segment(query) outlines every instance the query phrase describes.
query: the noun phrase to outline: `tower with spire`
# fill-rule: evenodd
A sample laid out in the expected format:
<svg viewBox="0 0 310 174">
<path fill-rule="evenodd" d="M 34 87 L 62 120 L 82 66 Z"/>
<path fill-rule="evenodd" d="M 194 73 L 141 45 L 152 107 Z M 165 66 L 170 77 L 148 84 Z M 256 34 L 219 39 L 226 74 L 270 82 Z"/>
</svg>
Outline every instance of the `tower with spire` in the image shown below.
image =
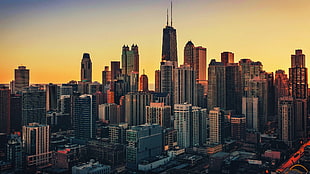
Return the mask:
<svg viewBox="0 0 310 174">
<path fill-rule="evenodd" d="M 167 24 L 165 28 L 163 30 L 163 34 L 162 51 L 162 61 L 172 61 L 175 67 L 179 66 L 178 65 L 177 50 L 176 31 L 176 30 L 172 25 L 172 1 L 171 3 L 171 13 L 170 24 L 169 26 L 169 21 L 168 8 L 167 11 Z"/>
</svg>

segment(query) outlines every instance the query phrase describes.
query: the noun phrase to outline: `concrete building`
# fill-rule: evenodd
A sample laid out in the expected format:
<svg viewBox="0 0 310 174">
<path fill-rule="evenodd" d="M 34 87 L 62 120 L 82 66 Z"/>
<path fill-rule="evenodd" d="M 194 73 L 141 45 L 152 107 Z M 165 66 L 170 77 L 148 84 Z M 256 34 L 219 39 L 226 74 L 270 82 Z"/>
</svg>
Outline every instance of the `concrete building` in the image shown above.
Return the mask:
<svg viewBox="0 0 310 174">
<path fill-rule="evenodd" d="M 163 103 L 150 103 L 150 106 L 146 106 L 146 123 L 151 124 L 158 124 L 162 126 L 163 128 L 167 128 L 171 127 L 171 106 L 168 106 Z"/>
</svg>

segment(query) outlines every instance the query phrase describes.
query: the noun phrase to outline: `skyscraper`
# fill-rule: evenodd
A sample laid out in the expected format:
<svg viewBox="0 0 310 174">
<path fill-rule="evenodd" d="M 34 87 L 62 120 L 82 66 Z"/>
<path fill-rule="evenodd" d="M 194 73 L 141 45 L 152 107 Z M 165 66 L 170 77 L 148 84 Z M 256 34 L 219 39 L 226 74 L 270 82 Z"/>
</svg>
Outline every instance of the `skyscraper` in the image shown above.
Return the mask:
<svg viewBox="0 0 310 174">
<path fill-rule="evenodd" d="M 10 105 L 10 126 L 12 131 L 21 131 L 22 127 L 22 95 L 18 94 L 11 94 Z"/>
<path fill-rule="evenodd" d="M 181 65 L 181 67 L 177 68 L 174 69 L 174 74 L 173 72 L 174 78 L 174 86 L 173 84 L 174 90 L 174 103 L 177 104 L 181 104 L 186 102 L 196 106 L 197 104 L 197 99 L 196 80 L 195 71 L 188 65 Z"/>
<path fill-rule="evenodd" d="M 234 63 L 234 53 L 230 52 L 222 52 L 221 55 L 221 62 L 225 64 L 224 65 L 228 64 L 229 63 Z"/>
<path fill-rule="evenodd" d="M 155 92 L 161 92 L 161 75 L 160 70 L 156 70 L 155 73 Z"/>
<path fill-rule="evenodd" d="M 122 74 L 126 74 L 126 75 L 130 76 L 132 71 L 140 73 L 139 72 L 139 59 L 138 46 L 133 44 L 130 51 L 129 47 L 124 45 L 122 48 Z"/>
<path fill-rule="evenodd" d="M 146 123 L 146 108 L 144 107 L 149 106 L 149 105 L 152 100 L 153 96 L 151 93 L 140 92 L 136 92 L 136 93 L 131 92 L 125 95 L 125 120 L 128 124 L 129 126 L 133 126 L 140 125 Z"/>
<path fill-rule="evenodd" d="M 109 71 L 109 66 L 105 66 L 104 69 L 104 71 L 102 71 L 102 85 L 104 86 L 108 84 L 109 82 L 110 84 L 111 78 L 111 71 Z"/>
<path fill-rule="evenodd" d="M 46 92 L 38 87 L 34 87 L 30 86 L 32 87 L 26 88 L 22 91 L 22 125 L 28 125 L 28 123 L 32 123 L 34 122 L 42 124 L 46 124 Z"/>
<path fill-rule="evenodd" d="M 173 106 L 173 99 L 174 87 L 173 89 L 174 75 L 173 76 L 174 69 L 173 62 L 169 61 L 164 61 L 166 62 L 161 62 L 160 69 L 160 92 L 163 93 L 169 93 L 171 97 L 171 102 L 170 102 Z"/>
<path fill-rule="evenodd" d="M 73 128 L 75 131 L 75 137 L 79 139 L 82 139 L 87 140 L 95 138 L 96 134 L 96 114 L 97 110 L 96 105 L 96 100 L 95 96 L 85 94 L 78 97 L 74 100 L 73 111 Z"/>
<path fill-rule="evenodd" d="M 158 124 L 162 126 L 164 128 L 168 128 L 172 126 L 170 126 L 171 118 L 171 106 L 164 105 L 164 103 L 150 103 L 150 106 L 146 106 L 146 123 L 151 124 Z"/>
<path fill-rule="evenodd" d="M 294 126 L 294 101 L 292 97 L 290 96 L 286 96 L 284 97 L 280 97 L 278 100 L 278 122 L 279 134 L 279 138 L 284 141 L 287 145 L 292 146 L 293 143 L 295 139 Z"/>
<path fill-rule="evenodd" d="M 302 50 L 295 50 L 295 55 L 291 55 L 291 68 L 289 68 L 289 87 L 290 95 L 293 97 L 294 101 L 294 106 L 295 110 L 294 117 L 294 128 L 295 138 L 302 138 L 307 137 L 307 101 L 308 93 L 307 95 L 308 85 L 307 78 L 308 72 L 307 74 L 307 69 L 305 66 L 305 56 L 302 52 Z"/>
<path fill-rule="evenodd" d="M 217 143 L 221 144 L 223 140 L 222 133 L 223 132 L 222 128 L 224 120 L 224 114 L 222 110 L 218 107 L 215 107 L 209 111 L 209 121 L 210 129 L 209 127 L 210 133 L 210 137 L 209 138 L 210 144 L 217 144 Z"/>
<path fill-rule="evenodd" d="M 252 129 L 256 131 L 259 131 L 259 125 L 258 106 L 258 99 L 259 98 L 251 96 L 253 97 L 243 97 L 242 100 L 242 114 L 246 116 L 246 128 L 248 129 Z"/>
<path fill-rule="evenodd" d="M 84 53 L 83 56 L 81 63 L 81 81 L 84 82 L 92 82 L 92 63 L 90 58 L 90 54 L 88 53 Z"/>
<path fill-rule="evenodd" d="M 121 74 L 120 63 L 119 61 L 111 61 L 111 79 L 112 81 L 116 79 L 117 79 L 117 77 Z"/>
<path fill-rule="evenodd" d="M 15 86 L 15 92 L 22 91 L 22 89 L 29 86 L 29 69 L 26 69 L 26 66 L 19 66 L 18 69 L 15 69 L 15 82 L 14 80 Z"/>
<path fill-rule="evenodd" d="M 44 125 L 37 123 L 29 123 L 29 125 L 23 126 L 22 141 L 23 139 L 24 147 L 24 152 L 26 153 L 27 159 L 27 166 L 30 167 L 32 166 L 37 167 L 41 166 L 46 165 L 51 162 L 50 161 L 52 156 L 52 152 L 49 150 L 50 144 L 50 129 L 49 125 Z"/>
<path fill-rule="evenodd" d="M 118 105 L 114 103 L 107 103 L 99 105 L 99 120 L 105 122 L 107 122 L 111 124 L 115 124 L 120 123 L 120 110 L 119 105 Z"/>
<path fill-rule="evenodd" d="M 167 24 L 165 28 L 163 29 L 163 33 L 162 50 L 162 61 L 172 61 L 175 68 L 176 67 L 178 66 L 177 48 L 176 29 L 173 28 L 172 23 L 172 4 L 171 7 L 171 18 L 170 25 L 169 27 L 168 17 L 168 13 L 167 16 Z"/>
<path fill-rule="evenodd" d="M 210 110 L 214 108 L 215 107 L 219 107 L 222 109 L 226 109 L 226 72 L 224 64 L 222 62 L 218 62 L 217 63 L 215 59 L 212 59 L 209 65 L 208 72 L 208 94 L 207 98 L 208 102 L 208 109 Z"/>
<path fill-rule="evenodd" d="M 4 133 L 9 134 L 10 132 L 10 98 L 10 90 L 8 88 L 2 87 L 4 88 L 0 88 L 0 133 Z"/>
<path fill-rule="evenodd" d="M 278 102 L 280 97 L 289 96 L 289 81 L 287 75 L 284 70 L 277 70 L 275 74 L 275 105 L 276 109 L 275 109 L 278 115 Z"/>
<path fill-rule="evenodd" d="M 196 76 L 196 80 L 197 79 L 199 83 L 199 81 L 205 81 L 206 79 L 206 48 L 199 46 L 200 47 L 195 47 L 193 43 L 190 41 L 188 41 L 184 48 L 184 64 L 187 64 L 191 66 L 195 72 Z"/>
<path fill-rule="evenodd" d="M 58 86 L 54 84 L 50 83 L 51 84 L 46 85 L 46 110 L 48 111 L 53 110 L 51 111 L 56 111 L 57 109 L 57 100 L 59 99 L 58 90 Z"/>
</svg>

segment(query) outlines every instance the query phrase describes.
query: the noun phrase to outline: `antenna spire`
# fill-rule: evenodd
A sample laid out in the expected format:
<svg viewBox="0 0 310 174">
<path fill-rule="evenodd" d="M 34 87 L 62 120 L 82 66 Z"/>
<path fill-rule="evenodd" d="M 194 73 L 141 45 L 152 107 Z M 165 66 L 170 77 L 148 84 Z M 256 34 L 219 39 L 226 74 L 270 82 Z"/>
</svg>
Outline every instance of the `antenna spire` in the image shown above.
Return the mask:
<svg viewBox="0 0 310 174">
<path fill-rule="evenodd" d="M 169 20 L 168 11 L 168 7 L 167 10 L 167 27 L 169 25 L 168 20 Z"/>
<path fill-rule="evenodd" d="M 171 28 L 172 26 L 172 0 L 171 1 Z"/>
</svg>

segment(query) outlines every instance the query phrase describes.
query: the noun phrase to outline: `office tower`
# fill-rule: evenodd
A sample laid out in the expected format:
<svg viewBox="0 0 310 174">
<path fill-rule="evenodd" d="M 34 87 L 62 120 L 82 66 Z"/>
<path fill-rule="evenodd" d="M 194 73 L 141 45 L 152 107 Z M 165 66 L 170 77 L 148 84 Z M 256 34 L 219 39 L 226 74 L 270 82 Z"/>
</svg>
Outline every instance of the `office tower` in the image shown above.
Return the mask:
<svg viewBox="0 0 310 174">
<path fill-rule="evenodd" d="M 226 109 L 229 110 L 234 110 L 236 114 L 241 114 L 242 106 L 242 99 L 241 80 L 241 71 L 240 67 L 237 63 L 233 63 L 233 53 L 228 52 L 224 52 L 225 54 L 222 53 L 222 60 L 223 58 L 225 62 L 227 60 L 229 61 L 225 63 L 226 65 Z"/>
<path fill-rule="evenodd" d="M 60 91 L 59 95 L 61 96 L 62 95 L 72 95 L 73 93 L 73 86 L 70 86 L 66 84 L 62 84 L 59 89 Z"/>
<path fill-rule="evenodd" d="M 253 97 L 253 96 L 251 97 L 243 97 L 242 100 L 242 114 L 246 116 L 246 128 L 248 129 L 252 129 L 256 131 L 260 130 L 259 129 L 259 125 L 258 110 L 258 97 Z"/>
<path fill-rule="evenodd" d="M 143 73 L 140 77 L 140 80 L 139 91 L 148 92 L 149 91 L 148 84 L 148 77 L 143 71 Z"/>
<path fill-rule="evenodd" d="M 57 109 L 57 101 L 59 97 L 58 96 L 58 86 L 54 84 L 50 83 L 51 84 L 46 85 L 46 110 L 48 111 L 53 110 L 51 111 L 56 111 Z"/>
<path fill-rule="evenodd" d="M 115 124 L 120 123 L 120 115 L 119 105 L 118 105 L 114 103 L 106 103 L 104 104 L 100 104 L 99 107 L 99 120 L 105 122 L 112 124 Z"/>
<path fill-rule="evenodd" d="M 151 124 L 158 124 L 162 126 L 163 128 L 167 128 L 171 127 L 171 106 L 168 106 L 163 103 L 155 103 L 151 102 L 150 105 L 151 106 L 146 106 L 146 123 Z"/>
<path fill-rule="evenodd" d="M 117 79 L 117 78 L 121 73 L 120 65 L 120 61 L 111 61 L 111 80 L 113 80 Z"/>
<path fill-rule="evenodd" d="M 123 75 L 119 75 L 116 80 L 112 81 L 111 86 L 111 91 L 115 92 L 114 93 L 114 103 L 119 104 L 119 102 L 120 98 L 126 94 L 130 91 L 130 76 L 122 74 Z"/>
<path fill-rule="evenodd" d="M 15 82 L 14 80 L 15 86 L 15 90 L 14 92 L 22 91 L 23 88 L 25 88 L 29 86 L 29 69 L 26 69 L 26 66 L 19 66 L 18 69 L 15 69 Z"/>
<path fill-rule="evenodd" d="M 231 126 L 231 135 L 232 139 L 237 140 L 245 140 L 246 126 L 246 117 L 243 115 L 232 115 L 231 120 L 230 118 Z"/>
<path fill-rule="evenodd" d="M 22 96 L 19 94 L 11 94 L 10 105 L 10 125 L 12 132 L 17 131 L 21 131 L 22 125 Z"/>
<path fill-rule="evenodd" d="M 117 124 L 111 124 L 107 127 L 109 127 L 109 142 L 112 143 L 126 144 L 126 131 L 128 128 L 128 123 L 121 123 Z"/>
<path fill-rule="evenodd" d="M 217 63 L 215 59 L 212 59 L 209 65 L 208 72 L 208 94 L 207 99 L 208 107 L 209 111 L 215 107 L 219 107 L 223 109 L 227 108 L 226 107 L 226 73 L 224 64 L 222 62 L 218 62 Z"/>
<path fill-rule="evenodd" d="M 174 107 L 174 128 L 177 130 L 178 144 L 181 148 L 186 148 L 201 145 L 206 142 L 206 117 L 207 113 L 206 109 L 202 109 L 199 107 L 193 106 L 190 104 L 185 104 L 175 104 Z"/>
<path fill-rule="evenodd" d="M 11 162 L 13 167 L 15 170 L 22 169 L 22 144 L 21 137 L 16 134 L 9 135 L 6 149 L 6 153 L 7 161 Z"/>
<path fill-rule="evenodd" d="M 289 96 L 289 81 L 287 75 L 284 70 L 277 70 L 275 74 L 275 108 L 278 115 L 278 102 L 280 97 Z"/>
<path fill-rule="evenodd" d="M 263 132 L 264 126 L 267 122 L 268 101 L 268 86 L 267 81 L 266 79 L 262 79 L 258 76 L 251 79 L 249 81 L 249 92 L 248 97 L 257 97 L 258 99 L 258 130 L 261 132 Z"/>
<path fill-rule="evenodd" d="M 136 72 L 132 71 L 130 74 L 130 92 L 137 92 L 138 90 L 139 81 L 137 80 L 139 80 L 139 76 L 138 72 Z"/>
<path fill-rule="evenodd" d="M 125 122 L 127 122 L 129 126 L 133 126 L 140 125 L 146 123 L 146 109 L 145 107 L 150 105 L 151 101 L 153 101 L 153 95 L 150 93 L 141 92 L 137 92 L 135 93 L 131 92 L 125 95 Z"/>
<path fill-rule="evenodd" d="M 131 169 L 136 169 L 138 168 L 138 164 L 142 162 L 142 160 L 147 159 L 161 155 L 161 154 L 163 150 L 163 134 L 162 127 L 159 125 L 150 125 L 146 124 L 144 125 L 134 126 L 127 130 L 126 133 L 126 139 L 128 143 L 126 149 L 126 167 L 130 168 Z"/>
<path fill-rule="evenodd" d="M 221 62 L 225 64 L 223 65 L 227 65 L 229 63 L 234 63 L 234 53 L 230 52 L 222 52 L 221 55 Z"/>
<path fill-rule="evenodd" d="M 184 64 L 187 64 L 191 66 L 189 67 L 192 67 L 196 74 L 196 78 L 198 81 L 205 81 L 206 79 L 206 48 L 200 47 L 202 46 L 196 47 L 195 47 L 193 43 L 190 41 L 188 41 L 184 48 Z"/>
<path fill-rule="evenodd" d="M 84 82 L 92 82 L 92 62 L 90 58 L 90 54 L 88 53 L 84 53 L 83 56 L 81 63 L 81 81 Z"/>
<path fill-rule="evenodd" d="M 305 56 L 302 52 L 302 50 L 295 50 L 295 55 L 291 55 L 291 68 L 289 68 L 289 88 L 290 94 L 294 99 L 295 108 L 294 119 L 294 128 L 295 138 L 305 138 L 307 135 L 307 101 L 308 93 L 307 95 L 308 85 L 307 78 L 308 72 L 307 74 L 307 69 L 305 66 Z"/>
<path fill-rule="evenodd" d="M 1 87 L 0 90 L 0 133 L 2 133 L 9 134 L 10 132 L 10 103 L 11 105 L 10 98 L 10 93 L 11 93 L 10 89 L 3 87 Z"/>
<path fill-rule="evenodd" d="M 131 47 L 131 51 L 129 47 L 124 45 L 122 48 L 122 58 L 121 56 L 122 64 L 122 74 L 126 74 L 126 75 L 130 76 L 132 71 L 140 73 L 139 72 L 139 59 L 138 46 L 133 44 Z"/>
<path fill-rule="evenodd" d="M 249 80 L 254 78 L 255 77 L 260 76 L 262 70 L 262 66 L 261 62 L 253 62 L 252 60 L 248 59 L 242 59 L 239 62 L 240 67 L 241 65 L 241 82 L 242 96 L 247 97 L 249 92 Z"/>
<path fill-rule="evenodd" d="M 278 122 L 279 134 L 279 138 L 291 147 L 295 139 L 295 135 L 294 130 L 295 132 L 294 123 L 294 101 L 293 97 L 289 96 L 283 96 L 285 97 L 280 97 L 278 100 Z"/>
<path fill-rule="evenodd" d="M 97 110 L 96 105 L 96 100 L 95 96 L 85 94 L 75 98 L 73 108 L 73 127 L 75 131 L 75 138 L 82 139 L 86 140 L 95 138 L 96 134 L 95 135 L 96 129 L 96 114 Z"/>
<path fill-rule="evenodd" d="M 43 90 L 37 87 L 28 87 L 30 88 L 25 88 L 22 92 L 22 125 L 28 125 L 28 123 L 36 122 L 41 124 L 45 124 L 46 122 L 46 92 Z"/>
<path fill-rule="evenodd" d="M 160 70 L 156 70 L 155 73 L 155 92 L 160 92 L 161 90 L 161 83 L 160 85 L 161 81 L 161 75 Z"/>
<path fill-rule="evenodd" d="M 224 120 L 224 114 L 222 110 L 218 107 L 215 107 L 209 111 L 209 129 L 210 133 L 209 134 L 209 138 L 210 144 L 220 144 L 223 142 L 222 131 L 222 127 Z"/>
<path fill-rule="evenodd" d="M 177 47 L 176 29 L 173 28 L 172 23 L 172 3 L 171 5 L 171 18 L 170 25 L 169 27 L 168 17 L 168 13 L 167 16 L 167 22 L 166 26 L 163 30 L 163 34 L 162 49 L 162 61 L 172 61 L 174 66 L 174 67 L 178 67 Z"/>
<path fill-rule="evenodd" d="M 71 114 L 71 96 L 69 95 L 61 95 L 59 101 L 59 107 L 58 107 L 60 112 L 64 114 Z"/>
<path fill-rule="evenodd" d="M 24 147 L 23 148 L 26 155 L 27 166 L 30 167 L 32 166 L 37 167 L 49 164 L 52 156 L 52 152 L 49 150 L 50 144 L 50 129 L 49 125 L 45 125 L 37 123 L 29 123 L 29 124 L 22 127 L 22 139 Z"/>
<path fill-rule="evenodd" d="M 169 61 L 165 62 L 161 62 L 160 69 L 160 92 L 163 93 L 169 93 L 171 97 L 171 100 L 170 102 L 173 106 L 173 94 L 174 90 L 173 86 L 174 78 L 173 80 L 174 76 L 173 73 L 174 69 L 173 62 Z"/>
<path fill-rule="evenodd" d="M 181 67 L 177 68 L 175 68 L 173 73 L 174 77 L 174 86 L 173 84 L 174 90 L 174 104 L 181 104 L 186 102 L 191 104 L 193 105 L 197 105 L 197 99 L 196 80 L 195 73 L 189 65 L 181 65 Z"/>
<path fill-rule="evenodd" d="M 275 89 L 274 80 L 274 76 L 273 72 L 267 73 L 269 72 L 265 72 L 265 77 L 267 81 L 267 95 L 268 99 L 267 104 L 267 120 L 270 121 L 276 121 L 275 112 Z"/>
<path fill-rule="evenodd" d="M 109 71 L 109 66 L 105 66 L 104 69 L 104 71 L 102 71 L 102 85 L 104 86 L 110 83 L 111 79 L 111 71 Z"/>
<path fill-rule="evenodd" d="M 177 130 L 172 128 L 165 128 L 167 129 L 163 129 L 164 143 L 164 150 L 167 151 L 173 149 L 175 149 L 176 148 L 178 144 L 177 137 Z"/>
</svg>

